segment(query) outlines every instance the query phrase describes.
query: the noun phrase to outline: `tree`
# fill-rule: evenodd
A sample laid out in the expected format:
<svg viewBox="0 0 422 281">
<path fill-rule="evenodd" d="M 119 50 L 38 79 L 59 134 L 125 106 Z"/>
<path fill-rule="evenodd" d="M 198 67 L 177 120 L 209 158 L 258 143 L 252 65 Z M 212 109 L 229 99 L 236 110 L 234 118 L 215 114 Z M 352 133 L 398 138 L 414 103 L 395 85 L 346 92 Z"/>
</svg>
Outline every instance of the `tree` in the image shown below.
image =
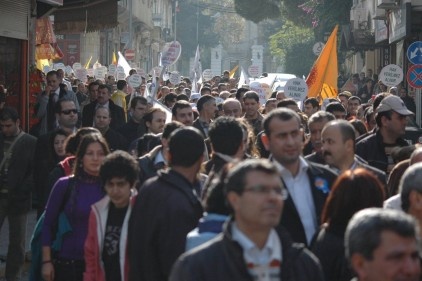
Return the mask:
<svg viewBox="0 0 422 281">
<path fill-rule="evenodd" d="M 280 0 L 235 0 L 235 8 L 237 13 L 241 16 L 248 20 L 250 20 L 256 23 L 266 19 L 276 18 L 280 16 L 280 8 L 281 4 Z"/>
</svg>

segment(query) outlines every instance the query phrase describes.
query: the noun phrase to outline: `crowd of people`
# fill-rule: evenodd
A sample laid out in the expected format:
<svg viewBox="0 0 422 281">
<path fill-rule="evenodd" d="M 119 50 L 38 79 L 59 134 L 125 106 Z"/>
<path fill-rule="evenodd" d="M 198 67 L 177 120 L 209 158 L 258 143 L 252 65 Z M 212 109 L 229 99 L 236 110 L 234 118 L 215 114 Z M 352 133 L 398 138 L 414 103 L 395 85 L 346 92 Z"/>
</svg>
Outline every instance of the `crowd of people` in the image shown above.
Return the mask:
<svg viewBox="0 0 422 281">
<path fill-rule="evenodd" d="M 38 95 L 37 116 L 40 121 L 29 133 L 22 132 L 17 110 L 6 105 L 0 112 L 0 142 L 3 152 L 0 156 L 0 224 L 8 217 L 10 238 L 6 266 L 6 280 L 19 280 L 25 256 L 25 237 L 27 216 L 32 202 L 36 203 L 40 225 L 40 252 L 32 256 L 32 280 L 61 281 L 258 280 L 325 280 L 329 281 L 422 280 L 419 253 L 419 224 L 422 220 L 421 194 L 422 168 L 422 148 L 404 140 L 406 124 L 415 115 L 404 98 L 392 89 L 373 94 L 371 81 L 354 93 L 343 91 L 335 98 L 323 102 L 312 96 L 301 102 L 286 97 L 283 90 L 275 91 L 262 105 L 258 94 L 225 73 L 201 84 L 198 93 L 193 92 L 190 79 L 183 79 L 177 86 L 163 80 L 155 91 L 146 77 L 140 87 L 132 88 L 127 81 L 108 76 L 105 81 L 89 79 L 87 85 L 77 80 L 68 81 L 61 70 L 46 73 L 46 90 Z"/>
</svg>

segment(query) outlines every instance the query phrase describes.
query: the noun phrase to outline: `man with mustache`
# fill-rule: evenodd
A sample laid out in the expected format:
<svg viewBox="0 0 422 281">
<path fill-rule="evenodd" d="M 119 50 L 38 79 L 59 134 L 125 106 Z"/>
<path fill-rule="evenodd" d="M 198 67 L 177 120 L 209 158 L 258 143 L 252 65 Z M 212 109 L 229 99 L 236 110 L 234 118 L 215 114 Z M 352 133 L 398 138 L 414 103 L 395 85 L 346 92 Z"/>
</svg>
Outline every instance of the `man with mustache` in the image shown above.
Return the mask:
<svg viewBox="0 0 422 281">
<path fill-rule="evenodd" d="M 335 116 L 329 112 L 323 111 L 318 111 L 311 115 L 308 121 L 308 126 L 310 134 L 310 137 L 308 142 L 305 146 L 303 150 L 303 154 L 306 155 L 305 159 L 309 161 L 321 164 L 326 164 L 321 150 L 322 145 L 321 140 L 321 134 L 322 130 L 326 123 L 330 121 L 335 120 Z"/>
<path fill-rule="evenodd" d="M 226 179 L 224 189 L 226 199 L 232 210 L 232 218 L 225 224 L 223 233 L 211 241 L 181 256 L 175 263 L 169 281 L 188 281 L 201 280 L 205 281 L 224 280 L 299 280 L 303 281 L 312 280 L 323 280 L 321 269 L 317 260 L 302 244 L 293 244 L 285 231 L 276 229 L 280 219 L 287 193 L 276 166 L 268 160 L 260 159 L 247 159 L 231 169 Z"/>
<path fill-rule="evenodd" d="M 342 120 L 334 120 L 327 123 L 322 130 L 322 153 L 326 163 L 335 171 L 336 171 L 340 174 L 345 171 L 350 169 L 363 168 L 373 173 L 386 188 L 386 176 L 384 172 L 365 163 L 355 155 L 355 132 L 353 126 L 348 121 Z"/>
</svg>

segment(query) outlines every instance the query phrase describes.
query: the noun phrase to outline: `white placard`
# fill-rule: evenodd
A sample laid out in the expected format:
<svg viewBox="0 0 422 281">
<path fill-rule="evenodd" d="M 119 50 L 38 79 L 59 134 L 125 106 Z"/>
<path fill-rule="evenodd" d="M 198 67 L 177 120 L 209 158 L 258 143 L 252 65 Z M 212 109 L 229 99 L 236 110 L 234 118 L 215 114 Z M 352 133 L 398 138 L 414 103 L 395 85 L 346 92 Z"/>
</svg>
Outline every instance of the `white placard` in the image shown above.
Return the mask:
<svg viewBox="0 0 422 281">
<path fill-rule="evenodd" d="M 126 76 L 127 75 L 123 72 L 117 72 L 116 77 L 117 80 L 125 80 Z"/>
<path fill-rule="evenodd" d="M 142 77 L 146 78 L 146 71 L 144 69 L 140 68 L 136 68 L 137 74 L 138 74 Z"/>
<path fill-rule="evenodd" d="M 174 71 L 172 72 L 171 72 L 169 76 L 169 80 L 171 84 L 175 85 L 179 84 L 181 80 L 181 76 L 179 72 L 175 71 Z"/>
<path fill-rule="evenodd" d="M 257 65 L 250 65 L 248 68 L 248 72 L 251 77 L 258 77 L 259 75 L 259 66 Z"/>
<path fill-rule="evenodd" d="M 391 64 L 384 67 L 379 75 L 379 78 L 383 84 L 389 87 L 397 86 L 401 82 L 403 81 L 404 74 L 402 68 L 397 65 Z"/>
<path fill-rule="evenodd" d="M 88 69 L 87 70 L 88 76 L 93 77 L 94 77 L 94 69 L 90 68 Z"/>
<path fill-rule="evenodd" d="M 44 65 L 43 68 L 43 72 L 46 74 L 52 70 L 52 68 L 48 65 Z"/>
<path fill-rule="evenodd" d="M 308 92 L 308 88 L 307 84 L 304 79 L 298 78 L 292 78 L 294 79 L 289 79 L 286 83 L 284 87 L 284 93 L 287 98 L 291 98 L 295 100 L 296 101 L 303 101 L 306 97 Z"/>
<path fill-rule="evenodd" d="M 128 79 L 128 82 L 131 87 L 136 88 L 140 86 L 142 82 L 142 78 L 141 75 L 137 74 L 135 74 L 131 75 Z"/>
<path fill-rule="evenodd" d="M 56 63 L 55 65 L 54 63 L 54 68 L 55 70 L 62 69 L 64 72 L 65 70 L 65 65 L 62 63 Z"/>
<path fill-rule="evenodd" d="M 110 64 L 108 68 L 108 74 L 111 75 L 115 76 L 116 74 L 117 66 L 113 64 Z"/>
<path fill-rule="evenodd" d="M 75 69 L 75 74 L 77 78 L 78 79 L 82 82 L 87 82 L 87 77 L 88 73 L 86 69 L 84 68 L 80 68 L 76 70 Z"/>
<path fill-rule="evenodd" d="M 98 68 L 94 69 L 94 76 L 98 79 L 104 79 L 105 77 L 105 76 L 106 73 L 102 67 L 96 67 Z"/>
<path fill-rule="evenodd" d="M 166 66 L 170 66 L 174 64 L 179 58 L 181 54 L 181 46 L 179 42 L 177 41 L 172 41 L 174 42 L 167 43 L 163 48 L 162 54 L 161 57 L 161 64 L 166 67 Z"/>
<path fill-rule="evenodd" d="M 163 68 L 164 67 L 156 66 L 152 68 L 149 73 L 152 76 L 154 76 L 154 71 L 155 73 L 155 74 L 158 78 L 160 76 Z"/>
<path fill-rule="evenodd" d="M 208 81 L 212 80 L 213 76 L 214 77 L 213 73 L 211 69 L 205 69 L 202 74 L 203 81 Z"/>
<path fill-rule="evenodd" d="M 81 63 L 77 62 L 75 62 L 72 67 L 75 72 L 77 69 L 81 69 L 82 67 Z"/>
<path fill-rule="evenodd" d="M 249 84 L 249 86 L 251 91 L 255 91 L 258 95 L 260 100 L 260 104 L 263 105 L 266 103 L 266 96 L 265 91 L 262 87 L 260 83 L 256 81 L 254 81 Z"/>
<path fill-rule="evenodd" d="M 93 68 L 94 70 L 101 67 L 102 65 L 98 62 L 97 62 L 93 64 Z"/>
<path fill-rule="evenodd" d="M 65 67 L 65 72 L 68 76 L 69 75 L 74 72 L 73 71 L 72 67 L 68 65 L 68 66 Z"/>
</svg>

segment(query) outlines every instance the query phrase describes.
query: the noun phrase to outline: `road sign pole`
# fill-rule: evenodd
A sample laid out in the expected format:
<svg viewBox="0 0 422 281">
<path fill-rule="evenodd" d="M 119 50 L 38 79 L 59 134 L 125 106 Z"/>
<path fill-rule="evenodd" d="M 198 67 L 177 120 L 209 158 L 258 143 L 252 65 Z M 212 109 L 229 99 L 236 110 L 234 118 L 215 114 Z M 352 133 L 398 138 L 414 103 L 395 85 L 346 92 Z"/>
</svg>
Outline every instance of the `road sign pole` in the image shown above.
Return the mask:
<svg viewBox="0 0 422 281">
<path fill-rule="evenodd" d="M 422 102 L 421 94 L 421 89 L 415 89 L 415 94 L 416 112 L 416 123 L 417 123 L 420 128 L 422 123 L 421 116 L 421 100 Z"/>
</svg>

